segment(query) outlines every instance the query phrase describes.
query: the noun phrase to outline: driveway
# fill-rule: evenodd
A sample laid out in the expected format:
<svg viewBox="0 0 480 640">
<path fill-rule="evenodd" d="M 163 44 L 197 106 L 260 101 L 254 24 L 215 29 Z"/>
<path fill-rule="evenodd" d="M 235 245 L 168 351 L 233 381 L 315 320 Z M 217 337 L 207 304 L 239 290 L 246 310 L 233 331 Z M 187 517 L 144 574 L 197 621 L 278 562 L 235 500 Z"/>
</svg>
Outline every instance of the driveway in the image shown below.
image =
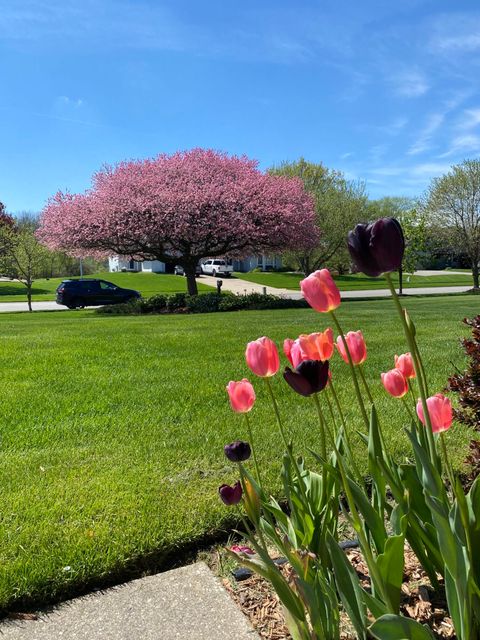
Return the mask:
<svg viewBox="0 0 480 640">
<path fill-rule="evenodd" d="M 256 293 L 265 293 L 293 299 L 302 299 L 301 291 L 265 286 L 236 278 L 214 278 L 210 276 L 201 275 L 200 281 L 205 284 L 215 287 L 218 279 L 223 280 L 222 291 L 230 291 L 237 294 Z M 409 288 L 404 286 L 404 293 L 420 295 L 458 293 L 469 291 L 473 286 L 453 286 L 437 287 Z M 387 289 L 374 289 L 370 290 L 359 290 L 345 291 L 341 292 L 341 299 L 390 297 L 390 291 Z M 432 272 L 438 275 L 444 273 L 452 274 L 452 272 L 438 272 Z M 423 272 L 424 275 L 432 273 L 430 272 Z M 422 271 L 417 273 L 422 276 Z"/>
</svg>

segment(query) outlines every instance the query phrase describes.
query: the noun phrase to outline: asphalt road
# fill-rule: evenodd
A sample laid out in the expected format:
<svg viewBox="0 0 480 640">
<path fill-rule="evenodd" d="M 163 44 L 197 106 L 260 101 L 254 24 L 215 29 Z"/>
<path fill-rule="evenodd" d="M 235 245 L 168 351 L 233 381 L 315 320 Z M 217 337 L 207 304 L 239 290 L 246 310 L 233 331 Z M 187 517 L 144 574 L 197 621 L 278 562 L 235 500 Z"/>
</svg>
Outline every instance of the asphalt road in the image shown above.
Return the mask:
<svg viewBox="0 0 480 640">
<path fill-rule="evenodd" d="M 423 295 L 459 293 L 463 293 L 470 290 L 471 286 L 448 286 L 446 287 L 404 288 L 404 293 L 414 295 Z M 240 294 L 255 292 L 263 292 L 264 287 L 260 285 L 237 279 L 232 279 L 224 278 L 222 289 L 224 291 L 228 290 Z M 358 290 L 341 292 L 341 298 L 346 300 L 350 299 L 367 298 L 390 297 L 390 291 L 387 289 L 376 289 L 372 290 Z M 64 306 L 58 305 L 53 301 L 33 301 L 32 306 L 34 311 L 64 311 L 68 309 Z M 8 302 L 6 303 L 0 303 L 0 313 L 11 312 L 25 312 L 29 310 L 26 302 Z M 272 294 L 299 300 L 302 296 L 301 292 L 278 288 L 266 287 L 266 292 Z M 206 276 L 202 276 L 202 282 L 215 286 L 217 279 Z"/>
</svg>

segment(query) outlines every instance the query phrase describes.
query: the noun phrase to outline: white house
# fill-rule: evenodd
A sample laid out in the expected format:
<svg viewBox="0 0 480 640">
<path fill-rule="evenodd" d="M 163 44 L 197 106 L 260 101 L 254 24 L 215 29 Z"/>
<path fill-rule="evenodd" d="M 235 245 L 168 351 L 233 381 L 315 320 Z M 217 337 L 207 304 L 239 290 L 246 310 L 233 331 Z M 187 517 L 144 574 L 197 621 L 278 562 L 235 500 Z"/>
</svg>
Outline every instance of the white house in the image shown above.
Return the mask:
<svg viewBox="0 0 480 640">
<path fill-rule="evenodd" d="M 109 272 L 129 271 L 130 272 L 142 272 L 163 273 L 173 271 L 172 267 L 158 260 L 148 261 L 136 261 L 127 257 L 117 255 L 109 257 Z M 269 256 L 261 254 L 254 256 L 250 256 L 240 259 L 232 259 L 234 271 L 243 272 L 247 272 L 257 268 L 266 271 L 281 268 L 282 264 L 282 256 L 274 255 Z"/>
<path fill-rule="evenodd" d="M 122 271 L 139 272 L 164 273 L 166 270 L 166 264 L 158 260 L 148 261 L 136 261 L 127 257 L 117 255 L 109 257 L 109 272 L 118 272 Z"/>
</svg>

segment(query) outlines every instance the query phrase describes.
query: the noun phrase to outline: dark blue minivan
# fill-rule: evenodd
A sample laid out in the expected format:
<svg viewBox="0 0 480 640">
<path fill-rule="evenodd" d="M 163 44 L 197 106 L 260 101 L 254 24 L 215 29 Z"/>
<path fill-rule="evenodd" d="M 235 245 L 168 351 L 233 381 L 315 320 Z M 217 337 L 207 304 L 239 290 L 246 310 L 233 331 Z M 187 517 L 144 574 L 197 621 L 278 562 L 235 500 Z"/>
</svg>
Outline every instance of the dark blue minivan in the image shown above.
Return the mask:
<svg viewBox="0 0 480 640">
<path fill-rule="evenodd" d="M 82 308 L 89 306 L 104 305 L 121 303 L 140 298 L 141 294 L 135 290 L 122 288 L 114 284 L 104 280 L 83 278 L 76 280 L 63 280 L 56 290 L 56 300 L 57 304 L 64 305 L 71 309 Z"/>
</svg>

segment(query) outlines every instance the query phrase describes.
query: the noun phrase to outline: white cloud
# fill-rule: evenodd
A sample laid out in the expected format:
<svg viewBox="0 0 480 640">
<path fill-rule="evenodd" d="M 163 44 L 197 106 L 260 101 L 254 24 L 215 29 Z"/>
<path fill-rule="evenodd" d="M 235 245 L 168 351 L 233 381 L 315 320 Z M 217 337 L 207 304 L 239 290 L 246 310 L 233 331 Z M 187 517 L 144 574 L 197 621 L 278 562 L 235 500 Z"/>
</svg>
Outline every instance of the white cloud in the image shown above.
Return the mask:
<svg viewBox="0 0 480 640">
<path fill-rule="evenodd" d="M 466 12 L 464 13 L 454 13 L 442 14 L 436 17 L 433 25 L 432 34 L 429 41 L 429 47 L 433 52 L 451 55 L 457 53 L 471 53 L 480 49 L 480 14 L 476 12 Z"/>
<path fill-rule="evenodd" d="M 347 152 L 340 155 L 340 159 L 344 160 L 348 158 L 353 156 L 355 154 L 352 152 Z"/>
<path fill-rule="evenodd" d="M 410 98 L 418 97 L 423 95 L 428 92 L 430 86 L 425 77 L 421 72 L 413 70 L 404 72 L 392 77 L 389 81 L 393 84 L 395 93 L 400 96 Z"/>
<path fill-rule="evenodd" d="M 408 155 L 416 155 L 430 148 L 431 139 L 433 135 L 443 123 L 445 119 L 445 113 L 433 113 L 428 117 L 426 125 L 420 133 L 417 139 L 407 152 Z"/>
<path fill-rule="evenodd" d="M 427 178 L 432 177 L 443 174 L 449 171 L 451 166 L 450 164 L 440 163 L 436 163 L 433 162 L 429 163 L 424 163 L 412 166 L 407 169 L 414 176 L 423 177 Z"/>
<path fill-rule="evenodd" d="M 467 134 L 461 135 L 454 137 L 448 150 L 437 157 L 444 158 L 467 152 L 478 152 L 480 149 L 480 136 L 469 133 Z"/>
<path fill-rule="evenodd" d="M 480 123 L 480 108 L 476 108 L 470 109 L 464 111 L 459 121 L 457 126 L 459 130 L 470 130 L 476 128 Z"/>
</svg>

